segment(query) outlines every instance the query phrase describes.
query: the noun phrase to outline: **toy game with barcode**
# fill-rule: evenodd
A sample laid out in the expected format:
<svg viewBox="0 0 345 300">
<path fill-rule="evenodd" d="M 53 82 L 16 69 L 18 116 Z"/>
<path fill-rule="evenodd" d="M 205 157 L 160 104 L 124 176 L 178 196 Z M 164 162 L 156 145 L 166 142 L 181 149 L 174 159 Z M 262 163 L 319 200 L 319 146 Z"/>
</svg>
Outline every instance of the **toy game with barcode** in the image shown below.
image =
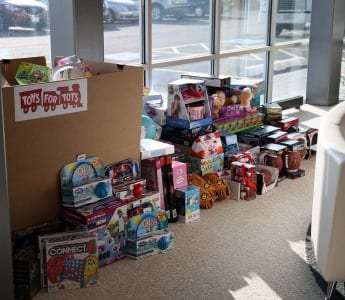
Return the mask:
<svg viewBox="0 0 345 300">
<path fill-rule="evenodd" d="M 68 239 L 64 241 L 54 241 L 46 240 L 46 257 L 48 292 L 55 291 L 88 287 L 98 284 L 99 274 L 99 265 L 98 254 L 97 237 L 90 236 L 88 237 L 73 239 L 74 240 Z"/>
</svg>

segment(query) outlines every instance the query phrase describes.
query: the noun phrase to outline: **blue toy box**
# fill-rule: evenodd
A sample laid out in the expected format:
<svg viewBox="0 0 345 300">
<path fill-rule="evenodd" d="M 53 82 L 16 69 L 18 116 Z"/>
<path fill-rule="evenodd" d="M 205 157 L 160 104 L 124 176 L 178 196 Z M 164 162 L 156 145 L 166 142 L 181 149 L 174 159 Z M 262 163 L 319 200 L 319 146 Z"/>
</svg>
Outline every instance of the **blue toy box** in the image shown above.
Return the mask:
<svg viewBox="0 0 345 300">
<path fill-rule="evenodd" d="M 96 202 L 112 195 L 112 191 L 110 178 L 105 175 L 104 167 L 102 161 L 97 157 L 88 157 L 66 165 L 60 170 L 60 177 L 62 201 L 62 205 L 66 207 L 78 207 L 87 204 Z"/>
<path fill-rule="evenodd" d="M 203 175 L 209 173 L 213 173 L 218 172 L 223 170 L 224 166 L 224 153 L 220 153 L 209 157 L 207 158 L 201 158 L 190 156 L 190 160 L 191 172 Z"/>
<path fill-rule="evenodd" d="M 177 212 L 179 216 L 179 220 L 183 221 L 184 223 L 188 223 L 192 221 L 196 220 L 200 218 L 200 188 L 193 185 L 187 185 L 187 186 L 175 189 L 175 193 Z"/>
<path fill-rule="evenodd" d="M 127 256 L 131 258 L 138 259 L 148 256 L 160 253 L 164 253 L 174 247 L 173 246 L 174 233 L 168 229 L 165 229 L 157 231 L 149 233 L 151 234 L 146 235 L 133 239 L 127 239 Z"/>
</svg>

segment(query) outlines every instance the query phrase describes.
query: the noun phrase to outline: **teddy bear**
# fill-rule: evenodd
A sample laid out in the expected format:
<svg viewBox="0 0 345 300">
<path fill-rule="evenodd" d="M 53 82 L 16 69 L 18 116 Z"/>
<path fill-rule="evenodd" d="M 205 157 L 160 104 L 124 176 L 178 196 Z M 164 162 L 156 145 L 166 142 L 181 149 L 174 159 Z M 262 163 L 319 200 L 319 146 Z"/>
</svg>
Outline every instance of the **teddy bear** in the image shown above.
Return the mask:
<svg viewBox="0 0 345 300">
<path fill-rule="evenodd" d="M 253 97 L 251 90 L 249 87 L 245 87 L 244 89 L 243 87 L 241 94 L 239 96 L 240 103 L 242 107 L 249 108 L 251 107 L 251 101 Z"/>
<path fill-rule="evenodd" d="M 224 105 L 226 100 L 225 94 L 224 92 L 219 90 L 220 91 L 216 91 L 212 96 L 213 100 L 213 111 L 212 113 L 213 119 L 217 119 L 220 118 L 220 113 L 221 109 Z"/>
</svg>

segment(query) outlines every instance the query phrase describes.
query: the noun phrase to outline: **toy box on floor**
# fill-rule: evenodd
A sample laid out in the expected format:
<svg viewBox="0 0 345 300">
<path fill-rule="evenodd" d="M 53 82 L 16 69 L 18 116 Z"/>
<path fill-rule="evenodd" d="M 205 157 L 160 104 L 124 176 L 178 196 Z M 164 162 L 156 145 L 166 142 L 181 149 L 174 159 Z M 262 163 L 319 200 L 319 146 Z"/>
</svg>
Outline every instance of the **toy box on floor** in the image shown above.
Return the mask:
<svg viewBox="0 0 345 300">
<path fill-rule="evenodd" d="M 48 292 L 69 289 L 82 288 L 97 285 L 99 277 L 99 263 L 98 256 L 97 237 L 79 237 L 77 233 L 73 238 L 69 236 L 64 240 L 57 241 L 48 239 L 45 241 L 48 287 Z"/>
<path fill-rule="evenodd" d="M 279 173 L 279 169 L 277 168 L 267 166 L 263 165 L 257 165 L 257 194 L 261 195 L 266 193 L 276 187 L 278 182 Z"/>
<path fill-rule="evenodd" d="M 168 84 L 168 96 L 167 119 L 167 125 L 174 127 L 189 129 L 195 128 L 211 124 L 212 120 L 211 112 L 205 83 L 203 80 L 185 79 L 179 79 Z"/>
<path fill-rule="evenodd" d="M 127 233 L 128 238 L 127 241 L 127 256 L 131 258 L 138 259 L 151 255 L 165 252 L 173 247 L 174 233 L 168 229 L 168 217 L 165 211 L 159 210 L 154 210 L 156 211 L 147 212 L 133 217 L 128 220 Z"/>
<path fill-rule="evenodd" d="M 238 162 L 232 162 L 231 165 L 231 179 L 234 181 L 240 182 L 241 184 L 241 191 L 240 198 L 246 200 L 252 200 L 256 198 L 257 184 L 257 174 L 256 167 L 255 165 Z"/>
<path fill-rule="evenodd" d="M 37 294 L 40 289 L 40 281 L 39 262 L 36 250 L 32 249 L 23 249 L 15 253 L 13 257 L 13 269 L 14 287 L 15 299 L 31 299 Z"/>
<path fill-rule="evenodd" d="M 177 212 L 180 217 L 179 220 L 185 223 L 188 223 L 192 221 L 196 220 L 200 218 L 200 188 L 192 185 L 189 185 L 175 189 L 175 196 L 176 200 Z"/>
</svg>

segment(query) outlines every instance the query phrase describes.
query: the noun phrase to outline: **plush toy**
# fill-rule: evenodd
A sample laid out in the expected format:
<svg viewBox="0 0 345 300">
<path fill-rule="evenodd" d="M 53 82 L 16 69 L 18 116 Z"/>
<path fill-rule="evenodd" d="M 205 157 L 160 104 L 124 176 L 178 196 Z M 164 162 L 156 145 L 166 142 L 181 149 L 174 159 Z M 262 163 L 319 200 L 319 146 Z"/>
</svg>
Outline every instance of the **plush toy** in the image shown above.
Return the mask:
<svg viewBox="0 0 345 300">
<path fill-rule="evenodd" d="M 246 108 L 250 108 L 251 106 L 251 101 L 253 97 L 251 90 L 249 87 L 245 87 L 244 89 L 243 87 L 241 94 L 239 96 L 241 106 Z"/>
<path fill-rule="evenodd" d="M 224 105 L 226 100 L 225 93 L 222 91 L 218 91 L 212 95 L 213 101 L 213 111 L 212 116 L 213 114 L 213 119 L 218 119 L 220 116 L 220 111 L 221 109 Z"/>
</svg>

